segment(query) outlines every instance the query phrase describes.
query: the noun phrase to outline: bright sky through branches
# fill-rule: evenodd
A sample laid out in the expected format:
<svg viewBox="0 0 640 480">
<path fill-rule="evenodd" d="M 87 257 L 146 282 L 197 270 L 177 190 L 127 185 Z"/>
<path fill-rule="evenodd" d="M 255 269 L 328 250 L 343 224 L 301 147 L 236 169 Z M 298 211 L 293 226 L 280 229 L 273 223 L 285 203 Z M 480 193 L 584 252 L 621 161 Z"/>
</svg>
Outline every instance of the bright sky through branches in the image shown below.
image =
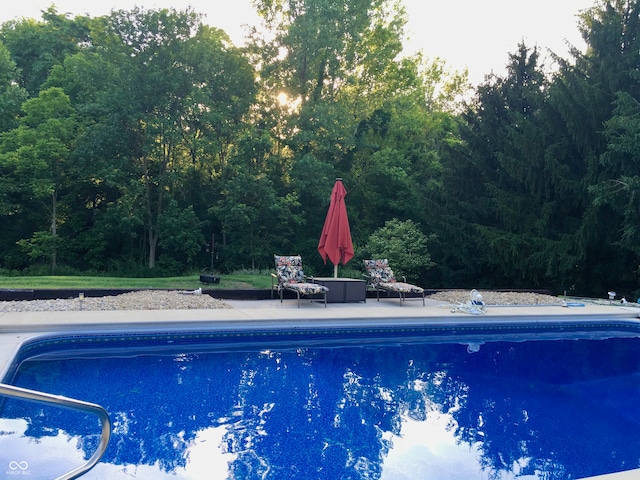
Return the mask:
<svg viewBox="0 0 640 480">
<path fill-rule="evenodd" d="M 457 1 L 441 0 L 403 0 L 409 16 L 408 32 L 411 42 L 406 46 L 409 51 L 422 50 L 427 59 L 442 58 L 453 71 L 468 67 L 471 82 L 476 84 L 491 72 L 502 74 L 509 54 L 516 52 L 519 41 L 524 40 L 527 46 L 539 46 L 542 50 L 542 58 L 547 57 L 547 48 L 563 57 L 568 57 L 567 42 L 583 50 L 584 45 L 577 28 L 577 15 L 579 11 L 593 6 L 595 0 L 461 0 Z M 225 30 L 236 44 L 242 44 L 244 36 L 243 24 L 258 25 L 259 21 L 251 5 L 251 0 L 96 0 L 89 2 L 82 0 L 30 0 L 26 1 L 6 1 L 0 11 L 0 22 L 25 17 L 41 19 L 41 12 L 55 2 L 58 13 L 87 14 L 93 17 L 107 14 L 113 9 L 130 9 L 137 5 L 148 9 L 170 7 L 180 10 L 190 6 L 197 12 L 205 14 L 205 22 Z"/>
</svg>

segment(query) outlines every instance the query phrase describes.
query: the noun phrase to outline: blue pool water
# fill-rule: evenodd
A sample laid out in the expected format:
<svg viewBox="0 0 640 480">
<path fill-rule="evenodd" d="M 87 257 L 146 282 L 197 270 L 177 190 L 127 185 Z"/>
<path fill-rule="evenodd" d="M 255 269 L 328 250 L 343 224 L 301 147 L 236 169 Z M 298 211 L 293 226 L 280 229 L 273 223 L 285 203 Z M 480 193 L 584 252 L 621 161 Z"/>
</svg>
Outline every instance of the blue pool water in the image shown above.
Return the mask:
<svg viewBox="0 0 640 480">
<path fill-rule="evenodd" d="M 71 349 L 68 345 L 58 352 L 52 347 L 21 363 L 11 382 L 15 385 L 102 404 L 110 413 L 113 424 L 111 442 L 101 462 L 83 478 L 94 479 L 382 479 L 386 480 L 429 479 L 574 479 L 640 467 L 640 338 L 611 338 L 605 339 L 455 342 L 370 340 L 361 345 L 257 344 L 242 343 L 212 346 L 206 343 L 149 349 L 89 347 L 92 341 Z M 50 479 L 80 464 L 96 450 L 99 429 L 96 418 L 10 398 L 0 407 L 0 478 L 28 474 L 30 479 Z"/>
</svg>

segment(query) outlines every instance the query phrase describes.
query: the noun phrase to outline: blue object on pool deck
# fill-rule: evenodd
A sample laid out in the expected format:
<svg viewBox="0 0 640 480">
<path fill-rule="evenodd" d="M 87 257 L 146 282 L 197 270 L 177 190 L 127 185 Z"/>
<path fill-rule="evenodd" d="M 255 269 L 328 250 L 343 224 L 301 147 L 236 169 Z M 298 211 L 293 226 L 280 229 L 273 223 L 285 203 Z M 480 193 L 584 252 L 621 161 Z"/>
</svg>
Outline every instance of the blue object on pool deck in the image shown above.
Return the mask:
<svg viewBox="0 0 640 480">
<path fill-rule="evenodd" d="M 107 407 L 114 425 L 111 442 L 101 462 L 82 479 L 167 479 L 206 478 L 330 480 L 339 479 L 420 479 L 457 480 L 506 478 L 575 479 L 637 467 L 640 448 L 640 338 L 612 338 L 598 340 L 482 341 L 451 343 L 385 343 L 363 346 L 324 347 L 299 345 L 288 348 L 226 343 L 223 351 L 211 351 L 210 346 L 134 356 L 135 352 L 120 350 L 112 354 L 93 349 L 90 356 L 51 355 L 22 362 L 13 383 L 20 386 L 91 401 Z M 94 419 L 11 399 L 0 410 L 0 465 L 28 465 L 31 479 L 55 477 L 95 448 Z"/>
</svg>

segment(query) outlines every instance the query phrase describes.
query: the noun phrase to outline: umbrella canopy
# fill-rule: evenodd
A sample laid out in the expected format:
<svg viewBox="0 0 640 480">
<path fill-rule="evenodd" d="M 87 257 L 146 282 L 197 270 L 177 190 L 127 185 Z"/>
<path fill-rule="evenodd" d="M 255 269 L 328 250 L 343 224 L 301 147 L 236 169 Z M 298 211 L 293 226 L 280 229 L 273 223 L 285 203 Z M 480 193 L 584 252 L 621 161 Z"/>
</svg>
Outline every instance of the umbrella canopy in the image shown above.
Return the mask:
<svg viewBox="0 0 640 480">
<path fill-rule="evenodd" d="M 328 212 L 325 221 L 318 246 L 318 250 L 326 265 L 327 257 L 334 265 L 334 277 L 337 277 L 337 265 L 340 263 L 345 264 L 354 256 L 354 252 L 346 208 L 345 201 L 345 197 L 347 193 L 341 179 L 337 178 L 331 193 L 331 198 Z"/>
</svg>

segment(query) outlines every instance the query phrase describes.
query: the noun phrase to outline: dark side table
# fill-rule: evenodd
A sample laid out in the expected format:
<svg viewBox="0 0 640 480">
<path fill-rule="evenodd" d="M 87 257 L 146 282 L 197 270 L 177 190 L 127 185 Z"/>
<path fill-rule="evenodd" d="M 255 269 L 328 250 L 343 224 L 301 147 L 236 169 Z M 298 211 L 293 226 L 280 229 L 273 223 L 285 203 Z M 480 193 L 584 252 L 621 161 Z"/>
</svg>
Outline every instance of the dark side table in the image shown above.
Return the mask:
<svg viewBox="0 0 640 480">
<path fill-rule="evenodd" d="M 314 282 L 328 287 L 327 298 L 327 303 L 347 303 L 366 302 L 366 281 L 362 280 L 346 278 L 320 277 L 314 277 Z"/>
</svg>

